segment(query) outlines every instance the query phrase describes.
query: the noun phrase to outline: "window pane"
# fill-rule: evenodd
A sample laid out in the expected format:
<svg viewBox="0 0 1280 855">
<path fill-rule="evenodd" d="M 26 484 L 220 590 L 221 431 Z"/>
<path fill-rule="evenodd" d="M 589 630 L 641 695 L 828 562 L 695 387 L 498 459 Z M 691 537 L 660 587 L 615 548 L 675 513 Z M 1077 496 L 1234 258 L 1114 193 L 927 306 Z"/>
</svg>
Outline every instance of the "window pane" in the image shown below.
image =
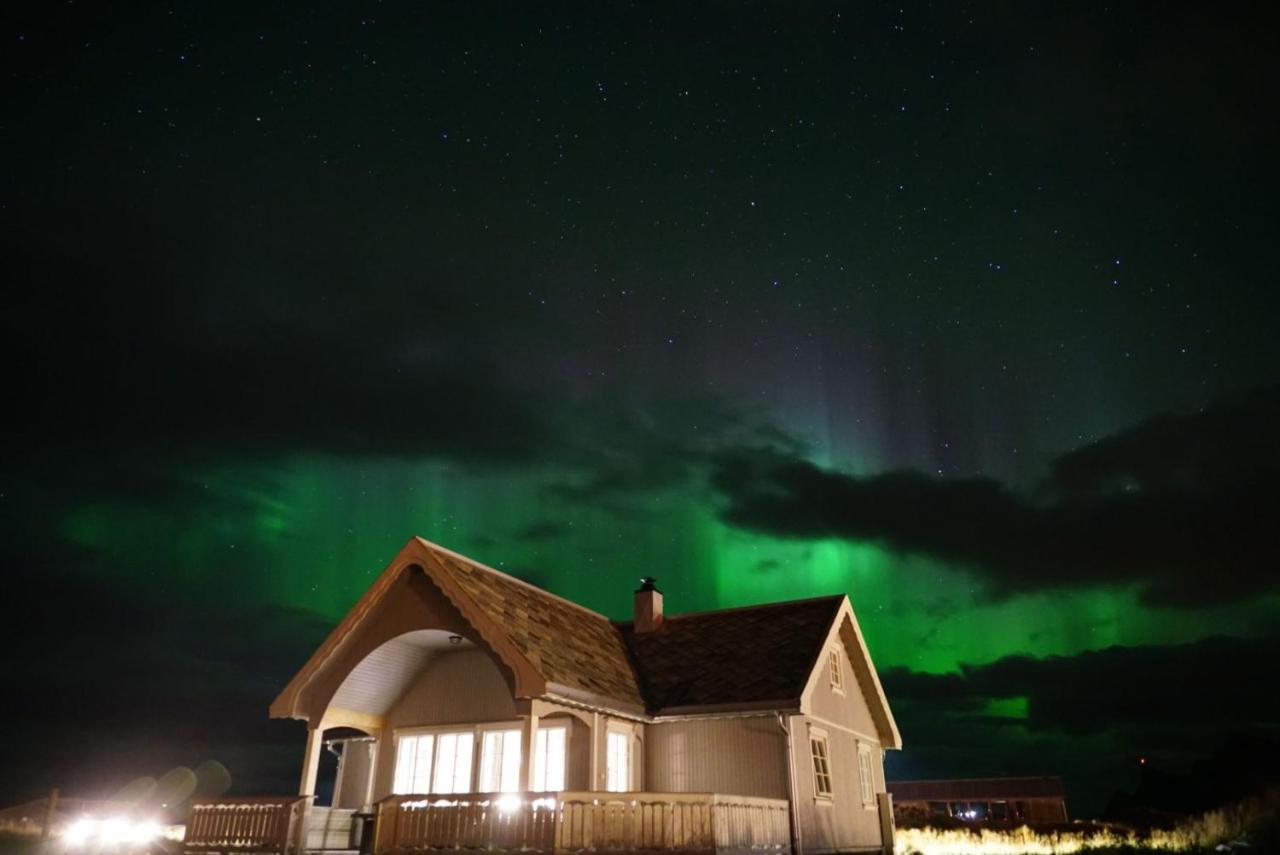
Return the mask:
<svg viewBox="0 0 1280 855">
<path fill-rule="evenodd" d="M 540 792 L 559 791 L 565 789 L 564 779 L 566 755 L 565 749 L 567 729 L 563 727 L 539 728 L 536 738 L 536 748 L 534 760 L 534 780 L 533 789 Z"/>
<path fill-rule="evenodd" d="M 811 750 L 814 772 L 815 794 L 821 796 L 830 795 L 832 791 L 828 757 L 827 742 L 825 737 L 810 737 Z"/>
<path fill-rule="evenodd" d="M 393 791 L 397 794 L 406 794 L 411 792 L 412 765 L 415 758 L 415 748 L 416 738 L 406 737 L 401 739 L 398 746 Z"/>
<path fill-rule="evenodd" d="M 503 732 L 503 760 L 501 770 L 501 791 L 506 792 L 516 792 L 521 790 L 519 779 L 522 759 L 521 754 L 521 734 L 517 729 Z"/>
<path fill-rule="evenodd" d="M 859 754 L 859 768 L 862 797 L 864 804 L 871 804 L 874 800 L 871 755 L 870 750 L 860 749 Z"/>
<path fill-rule="evenodd" d="M 401 737 L 398 744 L 393 787 L 393 791 L 398 794 L 428 793 L 434 737 L 430 735 Z"/>
<path fill-rule="evenodd" d="M 610 732 L 608 736 L 607 749 L 607 787 L 608 791 L 623 792 L 628 791 L 630 787 L 630 741 L 627 734 L 614 732 Z"/>
<path fill-rule="evenodd" d="M 482 748 L 480 790 L 484 792 L 515 792 L 520 790 L 519 777 L 521 759 L 520 752 L 520 730 L 506 730 L 485 732 Z"/>
<path fill-rule="evenodd" d="M 436 762 L 431 791 L 435 793 L 455 793 L 468 792 L 470 789 L 473 737 L 471 733 L 449 733 L 439 735 Z"/>
</svg>

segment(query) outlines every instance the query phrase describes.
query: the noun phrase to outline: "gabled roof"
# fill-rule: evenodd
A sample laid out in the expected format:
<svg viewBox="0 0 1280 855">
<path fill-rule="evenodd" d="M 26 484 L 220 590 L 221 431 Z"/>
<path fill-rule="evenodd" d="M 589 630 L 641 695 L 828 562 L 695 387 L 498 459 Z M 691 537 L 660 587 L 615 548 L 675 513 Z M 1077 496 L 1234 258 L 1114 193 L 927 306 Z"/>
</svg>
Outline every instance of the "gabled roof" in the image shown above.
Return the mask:
<svg viewBox="0 0 1280 855">
<path fill-rule="evenodd" d="M 503 629 L 513 644 L 550 684 L 639 707 L 643 704 L 623 643 L 612 622 L 605 616 L 419 538 L 422 544 L 483 613 Z"/>
<path fill-rule="evenodd" d="M 798 701 L 844 599 L 843 595 L 828 597 L 664 617 L 657 631 L 637 634 L 629 621 L 617 625 L 628 646 L 649 712 L 660 713 L 675 708 L 764 705 L 786 706 Z"/>
<path fill-rule="evenodd" d="M 395 583 L 418 567 L 512 674 L 517 697 L 547 697 L 643 717 L 773 709 L 799 709 L 825 645 L 835 638 L 843 639 L 860 672 L 868 674 L 866 697 L 890 747 L 899 747 L 896 729 L 847 600 L 843 595 L 665 617 L 657 631 L 637 634 L 630 622 L 619 622 L 418 537 L 412 538 L 271 705 L 273 717 L 306 717 L 299 700 L 307 686 L 363 624 L 376 621 L 377 605 L 398 590 Z"/>
</svg>

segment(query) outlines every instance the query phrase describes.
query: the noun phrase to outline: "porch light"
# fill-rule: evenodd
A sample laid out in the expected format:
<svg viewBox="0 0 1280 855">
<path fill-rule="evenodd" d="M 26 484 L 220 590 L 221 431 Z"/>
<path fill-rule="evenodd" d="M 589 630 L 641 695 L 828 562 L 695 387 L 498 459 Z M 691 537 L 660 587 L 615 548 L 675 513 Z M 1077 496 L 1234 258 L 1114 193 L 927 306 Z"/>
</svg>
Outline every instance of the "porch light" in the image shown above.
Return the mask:
<svg viewBox="0 0 1280 855">
<path fill-rule="evenodd" d="M 507 812 L 515 811 L 521 807 L 523 801 L 519 796 L 507 794 L 500 797 L 495 802 L 497 807 L 500 811 Z"/>
</svg>

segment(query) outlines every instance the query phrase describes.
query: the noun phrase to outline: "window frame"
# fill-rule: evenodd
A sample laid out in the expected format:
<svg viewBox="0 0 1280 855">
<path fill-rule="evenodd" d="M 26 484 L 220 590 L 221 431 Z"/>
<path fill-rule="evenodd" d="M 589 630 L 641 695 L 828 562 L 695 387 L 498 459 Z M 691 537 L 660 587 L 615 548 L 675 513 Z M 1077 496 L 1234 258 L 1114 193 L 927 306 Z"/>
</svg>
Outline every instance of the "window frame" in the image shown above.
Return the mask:
<svg viewBox="0 0 1280 855">
<path fill-rule="evenodd" d="M 814 796 L 815 801 L 821 804 L 831 804 L 834 800 L 834 778 L 831 767 L 831 754 L 829 734 L 826 730 L 810 726 L 808 733 Z"/>
<path fill-rule="evenodd" d="M 543 726 L 541 720 L 534 734 L 532 760 L 534 781 L 539 783 L 539 787 L 530 787 L 533 792 L 557 792 L 564 791 L 568 784 L 571 728 L 568 722 L 553 720 L 552 724 Z M 547 770 L 545 766 L 549 751 L 543 752 L 540 764 L 539 744 L 548 744 L 542 738 L 544 734 L 551 731 L 563 731 L 563 754 L 560 772 L 562 786 L 558 789 L 546 787 Z"/>
<path fill-rule="evenodd" d="M 860 741 L 857 746 L 859 783 L 860 789 L 860 795 L 864 808 L 874 808 L 876 804 L 873 758 L 873 749 L 871 745 Z"/>
<path fill-rule="evenodd" d="M 605 761 L 605 791 L 610 792 L 632 792 L 635 771 L 633 742 L 634 734 L 631 729 L 611 724 L 606 730 Z M 624 773 L 626 779 L 620 783 L 624 786 L 620 789 L 614 787 L 614 753 L 611 746 L 615 743 L 615 736 L 624 748 L 625 766 Z"/>
<path fill-rule="evenodd" d="M 517 721 L 513 727 L 511 723 L 485 723 L 475 726 L 479 750 L 475 759 L 474 787 L 476 792 L 513 793 L 525 790 L 520 779 L 524 749 L 522 728 Z M 497 772 L 499 780 L 497 788 L 485 788 L 487 744 L 492 734 L 502 734 L 500 750 L 501 758 Z M 515 789 L 505 789 L 502 785 L 506 762 L 506 736 L 512 733 L 516 734 Z"/>
<path fill-rule="evenodd" d="M 843 695 L 845 691 L 843 679 L 843 667 L 839 651 L 839 647 L 834 647 L 828 651 L 828 675 L 831 688 L 833 692 Z"/>
<path fill-rule="evenodd" d="M 469 789 L 439 792 L 435 789 L 440 753 L 440 737 L 451 735 L 465 736 L 469 737 L 471 754 L 467 782 L 467 788 L 474 787 L 477 775 L 476 764 L 478 733 L 478 726 L 462 727 L 455 725 L 416 727 L 397 729 L 393 731 L 395 766 L 392 773 L 392 792 L 397 795 L 449 795 L 473 791 Z M 399 793 L 396 780 L 399 776 L 399 764 L 401 757 L 401 746 L 404 739 L 418 739 L 425 736 L 432 737 L 430 768 L 427 774 L 428 789 L 421 793 Z"/>
</svg>

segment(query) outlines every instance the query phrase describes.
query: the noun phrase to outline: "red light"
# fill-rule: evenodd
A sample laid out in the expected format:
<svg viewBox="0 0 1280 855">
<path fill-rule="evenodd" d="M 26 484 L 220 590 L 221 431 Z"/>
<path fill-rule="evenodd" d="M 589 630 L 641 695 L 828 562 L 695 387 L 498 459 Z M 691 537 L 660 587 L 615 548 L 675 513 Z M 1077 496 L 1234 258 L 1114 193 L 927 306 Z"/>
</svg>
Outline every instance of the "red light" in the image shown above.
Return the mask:
<svg viewBox="0 0 1280 855">
<path fill-rule="evenodd" d="M 1139 764 L 1141 765 L 1145 765 L 1146 761 L 1146 757 L 1140 757 L 1139 760 Z"/>
</svg>

